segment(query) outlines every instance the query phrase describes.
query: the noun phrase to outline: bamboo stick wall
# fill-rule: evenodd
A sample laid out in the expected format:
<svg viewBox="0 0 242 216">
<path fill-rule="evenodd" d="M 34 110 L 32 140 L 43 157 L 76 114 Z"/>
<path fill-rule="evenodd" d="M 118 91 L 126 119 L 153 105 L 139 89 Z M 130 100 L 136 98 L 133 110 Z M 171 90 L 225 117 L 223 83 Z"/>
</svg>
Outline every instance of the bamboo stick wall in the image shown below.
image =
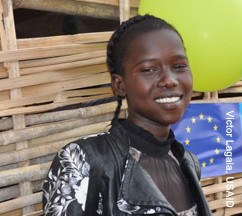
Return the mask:
<svg viewBox="0 0 242 216">
<path fill-rule="evenodd" d="M 112 97 L 112 92 L 109 84 L 110 78 L 106 64 L 106 46 L 112 32 L 95 33 L 17 40 L 16 36 L 13 15 L 13 4 L 27 8 L 31 1 L 0 0 L 0 36 L 1 40 L 0 63 L 0 215 L 4 216 L 27 215 L 42 215 L 42 195 L 41 188 L 51 162 L 57 151 L 66 144 L 80 137 L 107 130 L 114 111 L 116 107 L 116 102 L 69 110 L 56 111 L 56 108 Z M 201 184 L 210 206 L 216 216 L 225 215 L 233 215 L 237 213 L 242 213 L 242 173 L 235 175 L 234 185 L 235 201 L 236 205 L 232 208 L 226 208 L 225 196 L 226 189 L 225 176 L 203 179 Z M 219 92 L 205 93 L 193 92 L 193 99 L 204 98 L 195 102 L 242 102 L 242 97 L 229 97 L 236 93 L 242 94 L 242 81 L 232 87 Z M 137 12 L 138 1 L 119 0 L 74 0 L 80 3 L 90 3 L 96 7 L 102 6 L 103 4 L 114 7 L 120 11 L 119 17 L 121 22 L 129 18 L 131 10 Z M 127 116 L 126 109 L 128 104 L 124 103 L 122 114 L 123 117 Z M 219 97 L 225 94 L 230 95 L 226 98 L 220 99 Z M 35 1 L 41 5 L 41 0 Z M 99 87 L 105 85 L 107 87 Z"/>
</svg>

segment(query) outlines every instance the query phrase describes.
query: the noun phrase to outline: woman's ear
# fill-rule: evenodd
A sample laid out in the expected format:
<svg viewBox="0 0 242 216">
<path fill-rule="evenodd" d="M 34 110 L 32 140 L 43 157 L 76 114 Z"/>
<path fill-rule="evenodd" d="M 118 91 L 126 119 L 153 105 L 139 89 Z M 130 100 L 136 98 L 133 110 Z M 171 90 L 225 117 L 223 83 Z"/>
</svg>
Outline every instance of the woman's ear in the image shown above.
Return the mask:
<svg viewBox="0 0 242 216">
<path fill-rule="evenodd" d="M 121 97 L 125 97 L 126 94 L 124 84 L 123 77 L 117 74 L 113 74 L 111 77 L 111 81 L 113 90 L 114 90 L 115 94 L 119 95 Z"/>
</svg>

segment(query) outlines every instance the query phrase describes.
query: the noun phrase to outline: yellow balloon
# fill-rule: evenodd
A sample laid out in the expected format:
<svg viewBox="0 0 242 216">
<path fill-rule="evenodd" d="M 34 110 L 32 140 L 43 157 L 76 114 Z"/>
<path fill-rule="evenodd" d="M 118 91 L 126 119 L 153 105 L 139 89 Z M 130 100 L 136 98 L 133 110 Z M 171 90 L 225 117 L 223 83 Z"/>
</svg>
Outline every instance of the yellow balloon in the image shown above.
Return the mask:
<svg viewBox="0 0 242 216">
<path fill-rule="evenodd" d="M 240 79 L 242 75 L 242 0 L 151 0 L 140 0 L 139 11 L 140 15 L 150 14 L 161 18 L 165 20 L 176 28 L 184 39 L 184 43 L 192 71 L 194 80 L 194 90 L 203 92 L 220 90 L 228 87 L 232 85 Z"/>
</svg>

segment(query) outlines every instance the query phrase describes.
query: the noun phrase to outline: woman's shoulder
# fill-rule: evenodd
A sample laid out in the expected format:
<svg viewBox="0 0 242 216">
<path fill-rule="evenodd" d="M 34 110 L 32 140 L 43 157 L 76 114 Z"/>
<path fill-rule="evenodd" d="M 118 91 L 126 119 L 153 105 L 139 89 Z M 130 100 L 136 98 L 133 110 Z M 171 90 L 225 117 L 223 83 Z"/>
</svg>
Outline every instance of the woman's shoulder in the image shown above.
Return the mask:
<svg viewBox="0 0 242 216">
<path fill-rule="evenodd" d="M 93 166 L 98 166 L 103 163 L 107 161 L 112 160 L 112 158 L 115 158 L 114 152 L 118 152 L 115 150 L 121 146 L 108 130 L 107 132 L 105 132 L 94 134 L 89 135 L 73 141 L 68 144 L 61 149 L 58 154 L 59 155 L 64 151 L 70 152 L 70 153 L 76 151 L 84 156 Z"/>
<path fill-rule="evenodd" d="M 74 148 L 81 149 L 79 150 L 89 155 L 90 154 L 94 151 L 97 152 L 102 149 L 107 147 L 108 144 L 107 139 L 106 137 L 110 135 L 110 133 L 108 132 L 102 132 L 100 133 L 93 134 L 86 136 L 82 137 L 71 142 L 64 146 L 60 151 L 64 150 L 68 150 L 69 151 Z"/>
<path fill-rule="evenodd" d="M 102 133 L 97 133 L 88 135 L 83 137 L 81 137 L 67 144 L 64 148 L 68 147 L 69 145 L 73 145 L 73 144 L 77 145 L 81 148 L 85 149 L 86 148 L 93 148 L 98 146 L 99 145 L 104 145 L 107 141 L 106 136 L 108 136 L 111 134 L 108 132 L 100 132 Z"/>
</svg>

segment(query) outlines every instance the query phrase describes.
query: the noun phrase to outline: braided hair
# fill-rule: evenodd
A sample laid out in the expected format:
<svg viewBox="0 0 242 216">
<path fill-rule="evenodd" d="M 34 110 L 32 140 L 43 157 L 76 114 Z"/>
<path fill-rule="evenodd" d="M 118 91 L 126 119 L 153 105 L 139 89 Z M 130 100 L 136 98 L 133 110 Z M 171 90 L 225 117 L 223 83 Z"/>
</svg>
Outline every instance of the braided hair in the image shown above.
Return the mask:
<svg viewBox="0 0 242 216">
<path fill-rule="evenodd" d="M 123 76 L 124 74 L 124 69 L 123 64 L 126 59 L 129 49 L 129 45 L 139 36 L 145 33 L 158 30 L 164 29 L 168 29 L 176 32 L 183 42 L 182 38 L 176 29 L 171 25 L 165 21 L 159 18 L 147 14 L 143 16 L 138 15 L 121 24 L 118 29 L 114 32 L 109 41 L 107 48 L 107 64 L 111 75 L 116 74 Z M 118 105 L 114 114 L 114 118 L 112 120 L 111 124 L 113 125 L 118 118 L 121 109 L 122 103 L 122 97 L 118 95 L 117 99 Z"/>
</svg>

